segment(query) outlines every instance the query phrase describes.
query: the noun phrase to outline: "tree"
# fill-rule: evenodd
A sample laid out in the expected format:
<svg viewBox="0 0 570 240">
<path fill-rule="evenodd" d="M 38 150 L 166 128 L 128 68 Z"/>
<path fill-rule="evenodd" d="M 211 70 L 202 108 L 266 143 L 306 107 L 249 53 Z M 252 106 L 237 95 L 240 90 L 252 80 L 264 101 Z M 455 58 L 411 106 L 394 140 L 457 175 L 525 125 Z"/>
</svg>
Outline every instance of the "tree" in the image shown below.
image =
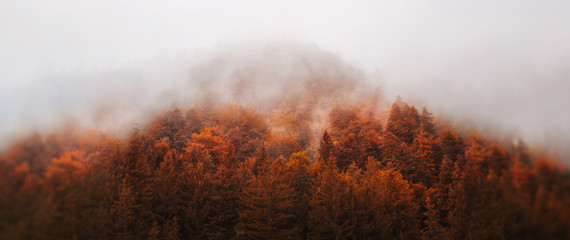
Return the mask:
<svg viewBox="0 0 570 240">
<path fill-rule="evenodd" d="M 185 153 L 190 153 L 195 150 L 196 150 L 204 156 L 210 158 L 215 165 L 221 164 L 229 167 L 233 167 L 235 163 L 235 148 L 222 132 L 218 128 L 214 127 L 207 127 L 202 129 L 199 134 L 192 134 L 192 141 L 188 141 L 188 145 L 185 149 Z"/>
<path fill-rule="evenodd" d="M 241 190 L 239 183 L 239 179 L 235 171 L 222 164 L 217 166 L 216 166 L 214 174 L 209 175 L 208 193 L 206 196 L 207 214 L 203 224 L 204 227 L 203 232 L 205 238 L 226 239 L 235 237 L 235 227 L 238 220 L 238 203 Z"/>
<path fill-rule="evenodd" d="M 436 136 L 436 132 L 435 127 L 433 123 L 433 118 L 432 113 L 429 112 L 425 106 L 422 108 L 422 112 L 420 116 L 420 123 L 422 131 L 426 132 L 430 135 L 432 136 Z"/>
<path fill-rule="evenodd" d="M 375 160 L 382 159 L 382 140 L 377 131 L 366 127 L 359 132 L 358 137 L 359 137 L 357 141 L 359 144 L 358 148 L 359 156 L 355 160 L 358 167 L 362 169 L 365 169 L 369 158 Z"/>
<path fill-rule="evenodd" d="M 354 108 L 344 108 L 338 105 L 330 110 L 329 116 L 329 120 L 331 127 L 331 135 L 335 138 L 346 135 L 350 133 L 355 133 L 358 132 L 353 129 L 358 126 L 359 118 L 358 111 Z"/>
<path fill-rule="evenodd" d="M 237 238 L 254 239 L 281 239 L 290 237 L 297 231 L 294 220 L 295 216 L 293 212 L 294 205 L 295 189 L 290 184 L 285 177 L 285 164 L 281 158 L 273 161 L 267 171 L 254 176 L 248 181 L 241 198 L 241 206 L 239 221 L 237 227 Z"/>
<path fill-rule="evenodd" d="M 214 188 L 214 178 L 211 176 L 215 174 L 215 169 L 210 169 L 214 166 L 208 165 L 201 161 L 194 162 L 185 162 L 181 176 L 184 184 L 180 186 L 181 198 L 186 200 L 182 203 L 186 205 L 182 208 L 182 213 L 180 218 L 181 222 L 181 234 L 183 239 L 202 239 L 207 237 L 206 235 L 211 228 L 207 228 L 210 224 L 210 212 L 212 207 L 216 207 L 211 199 L 215 197 L 211 195 L 217 194 L 221 189 Z"/>
<path fill-rule="evenodd" d="M 381 160 L 381 164 L 384 168 L 390 164 L 396 170 L 400 172 L 406 179 L 410 179 L 415 178 L 416 168 L 416 163 L 409 147 L 391 132 L 386 132 L 383 137 L 382 146 L 382 151 L 383 159 Z"/>
<path fill-rule="evenodd" d="M 268 142 L 267 150 L 268 154 L 271 158 L 276 158 L 280 157 L 287 158 L 293 153 L 300 151 L 303 149 L 297 138 L 293 135 L 285 134 L 276 134 L 271 136 Z"/>
<path fill-rule="evenodd" d="M 159 226 L 157 221 L 154 221 L 152 226 L 148 233 L 148 240 L 155 240 L 159 239 L 160 233 L 160 226 Z"/>
<path fill-rule="evenodd" d="M 414 107 L 410 107 L 406 104 L 402 103 L 401 104 L 393 103 L 388 120 L 386 128 L 386 132 L 390 132 L 410 146 L 413 142 L 414 137 L 420 125 L 420 117 L 417 111 Z"/>
<path fill-rule="evenodd" d="M 385 170 L 380 169 L 379 165 L 369 162 L 367 169 L 364 174 L 364 182 L 362 185 L 365 193 L 364 198 L 369 200 L 365 203 L 369 208 L 369 216 L 372 216 L 367 220 L 369 228 L 365 230 L 366 233 L 365 238 L 376 239 L 382 239 L 401 238 L 406 239 L 419 237 L 418 227 L 420 223 L 417 214 L 418 206 L 414 200 L 414 193 L 408 181 L 404 180 L 401 174 L 390 166 Z"/>
<path fill-rule="evenodd" d="M 305 152 L 299 152 L 291 155 L 291 156 L 286 166 L 285 176 L 290 185 L 294 190 L 293 204 L 294 208 L 292 210 L 295 217 L 294 221 L 296 226 L 299 238 L 306 239 L 308 232 L 308 224 L 307 222 L 309 202 L 312 196 L 311 188 L 315 179 L 314 178 L 309 169 L 310 161 Z"/>
<path fill-rule="evenodd" d="M 118 239 L 136 239 L 136 227 L 137 223 L 136 218 L 136 210 L 137 206 L 135 198 L 130 188 L 127 183 L 124 179 L 120 186 L 119 198 L 115 200 L 111 209 L 111 215 L 113 218 L 113 227 L 115 235 L 114 237 Z"/>
<path fill-rule="evenodd" d="M 446 154 L 451 160 L 455 162 L 455 161 L 462 160 L 465 154 L 465 147 L 464 142 L 462 138 L 455 130 L 450 127 L 446 127 L 448 128 L 444 128 L 440 131 L 438 140 L 442 146 L 444 154 Z"/>
<path fill-rule="evenodd" d="M 184 131 L 184 132 L 191 133 L 189 134 L 197 133 L 204 127 L 205 123 L 204 124 L 204 119 L 201 112 L 199 110 L 195 109 L 190 109 L 186 112 L 185 117 L 187 124 Z"/>
<path fill-rule="evenodd" d="M 155 217 L 163 224 L 172 219 L 178 217 L 187 204 L 184 200 L 182 193 L 183 187 L 185 183 L 183 174 L 184 176 L 182 157 L 183 156 L 173 149 L 166 154 L 165 159 L 158 170 L 153 191 L 153 199 L 152 210 Z"/>
<path fill-rule="evenodd" d="M 511 146 L 496 140 L 484 138 L 475 132 L 463 136 L 449 125 L 436 132 L 431 115 L 425 108 L 420 115 L 414 107 L 398 101 L 392 106 L 386 131 L 382 131 L 383 118 L 375 118 L 373 111 L 363 113 L 363 107 L 337 106 L 331 110 L 328 129 L 323 134 L 319 144 L 312 144 L 312 129 L 320 128 L 319 116 L 311 116 L 314 103 L 286 105 L 293 108 L 280 115 L 250 112 L 241 107 L 205 110 L 191 109 L 184 116 L 177 108 L 160 116 L 148 126 L 133 130 L 126 139 L 114 138 L 97 131 L 43 135 L 36 134 L 19 142 L 0 157 L 0 239 L 287 239 L 570 239 L 570 173 L 567 168 L 529 149 L 519 140 Z M 270 124 L 265 124 L 268 118 L 274 118 Z"/>
<path fill-rule="evenodd" d="M 441 150 L 436 138 L 431 135 L 427 132 L 420 130 L 420 132 L 414 140 L 414 144 L 412 146 L 412 150 L 414 153 L 417 162 L 415 164 L 419 166 L 415 167 L 419 170 L 425 170 L 425 172 L 419 172 L 420 181 L 425 185 L 429 187 L 433 181 L 433 179 L 437 179 L 439 175 L 442 156 Z"/>
<path fill-rule="evenodd" d="M 248 157 L 252 156 L 260 142 L 264 140 L 265 136 L 270 132 L 264 118 L 260 115 L 252 112 L 249 112 L 240 107 L 228 107 L 224 113 L 223 112 L 219 118 L 219 122 L 220 126 L 235 147 L 236 157 L 239 162 L 243 161 Z"/>
<path fill-rule="evenodd" d="M 168 140 L 166 137 L 156 140 L 150 149 L 150 155 L 149 164 L 150 164 L 152 168 L 158 168 L 164 159 L 165 154 L 169 151 L 170 147 L 170 145 Z"/>
<path fill-rule="evenodd" d="M 166 223 L 165 230 L 165 239 L 174 240 L 179 240 L 180 238 L 180 228 L 178 223 L 178 219 L 176 216 L 174 217 Z"/>
<path fill-rule="evenodd" d="M 319 152 L 319 156 L 321 161 L 326 162 L 332 157 L 334 150 L 334 144 L 327 131 L 325 130 L 323 134 L 322 138 L 320 142 Z"/>
<path fill-rule="evenodd" d="M 348 133 L 350 134 L 340 137 L 339 141 L 336 147 L 336 165 L 340 170 L 344 170 L 353 162 L 358 161 L 360 154 L 360 150 L 358 138 L 355 133 Z"/>
<path fill-rule="evenodd" d="M 355 223 L 353 222 L 351 217 L 353 198 L 351 191 L 346 180 L 335 165 L 325 165 L 323 170 L 318 176 L 312 191 L 313 195 L 309 203 L 310 210 L 308 215 L 309 239 L 342 239 L 353 237 Z"/>
<path fill-rule="evenodd" d="M 426 226 L 422 232 L 422 239 L 445 239 L 444 235 L 444 230 L 439 222 L 439 212 L 436 206 L 436 201 L 432 200 L 433 199 L 427 196 L 426 203 L 427 210 L 424 214 L 426 218 L 425 223 Z"/>
<path fill-rule="evenodd" d="M 189 137 L 184 130 L 185 130 L 187 123 L 182 113 L 182 110 L 178 108 L 175 108 L 156 119 L 151 125 L 150 129 L 150 133 L 154 138 L 156 140 L 160 139 L 165 138 L 169 141 L 172 147 L 178 151 L 182 151 L 186 143 L 186 139 Z"/>
<path fill-rule="evenodd" d="M 148 159 L 149 157 L 146 150 L 149 145 L 148 136 L 146 133 L 137 130 L 132 133 L 126 146 L 118 151 L 115 156 L 111 157 L 109 169 L 110 174 L 107 192 L 116 198 L 113 204 L 116 205 L 118 200 L 122 204 L 125 202 L 130 203 L 124 206 L 130 206 L 134 215 L 132 218 L 137 219 L 136 224 L 130 224 L 129 231 L 125 234 L 133 237 L 142 238 L 151 227 L 154 220 L 151 205 L 152 204 L 154 180 Z"/>
</svg>

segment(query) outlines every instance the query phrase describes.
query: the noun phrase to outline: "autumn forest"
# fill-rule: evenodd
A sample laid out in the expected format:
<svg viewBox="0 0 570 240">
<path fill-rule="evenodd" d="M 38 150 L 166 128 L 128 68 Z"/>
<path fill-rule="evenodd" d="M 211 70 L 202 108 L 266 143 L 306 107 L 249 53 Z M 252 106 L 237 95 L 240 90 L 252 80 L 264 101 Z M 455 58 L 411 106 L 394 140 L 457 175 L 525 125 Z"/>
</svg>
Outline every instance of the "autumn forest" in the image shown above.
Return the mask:
<svg viewBox="0 0 570 240">
<path fill-rule="evenodd" d="M 315 132 L 310 118 L 301 114 L 264 114 L 243 106 L 233 105 L 211 108 L 176 108 L 162 113 L 147 125 L 137 127 L 125 138 L 114 137 L 95 130 L 74 134 L 34 134 L 15 144 L 0 160 L 0 239 L 566 239 L 570 238 L 570 175 L 567 169 L 556 164 L 545 155 L 530 151 L 523 141 L 508 143 L 486 138 L 474 131 L 460 131 L 445 122 L 436 120 L 426 108 L 418 109 L 399 100 L 386 107 L 384 115 L 374 114 L 362 107 L 336 104 L 327 114 L 327 123 L 320 132 Z"/>
</svg>

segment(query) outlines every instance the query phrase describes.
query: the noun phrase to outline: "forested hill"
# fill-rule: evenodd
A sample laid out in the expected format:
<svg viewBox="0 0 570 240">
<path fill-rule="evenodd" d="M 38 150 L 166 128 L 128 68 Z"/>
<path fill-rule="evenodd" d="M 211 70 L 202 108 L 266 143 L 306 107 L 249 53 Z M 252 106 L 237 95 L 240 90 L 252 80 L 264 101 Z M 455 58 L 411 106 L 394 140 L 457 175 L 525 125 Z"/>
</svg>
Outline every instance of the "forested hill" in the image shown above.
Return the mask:
<svg viewBox="0 0 570 240">
<path fill-rule="evenodd" d="M 442 122 L 435 122 L 426 108 L 419 110 L 401 101 L 387 108 L 384 119 L 359 107 L 338 105 L 329 111 L 326 125 L 317 131 L 310 117 L 292 114 L 265 114 L 234 105 L 214 109 L 198 108 L 187 109 L 177 108 L 160 115 L 150 124 L 133 131 L 127 139 L 116 138 L 98 131 L 87 131 L 81 134 L 36 134 L 16 143 L 0 160 L 0 239 L 570 239 L 570 176 L 567 169 L 554 163 L 546 156 L 530 152 L 522 141 L 506 144 L 480 136 L 475 132 L 460 132 Z"/>
</svg>

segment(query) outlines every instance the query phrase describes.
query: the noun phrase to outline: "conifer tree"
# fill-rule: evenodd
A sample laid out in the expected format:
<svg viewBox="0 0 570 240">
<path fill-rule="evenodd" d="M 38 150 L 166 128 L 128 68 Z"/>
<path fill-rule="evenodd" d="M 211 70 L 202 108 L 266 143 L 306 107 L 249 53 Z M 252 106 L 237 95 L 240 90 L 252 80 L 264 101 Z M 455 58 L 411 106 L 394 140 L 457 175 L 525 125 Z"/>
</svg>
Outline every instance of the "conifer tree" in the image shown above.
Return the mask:
<svg viewBox="0 0 570 240">
<path fill-rule="evenodd" d="M 174 240 L 180 240 L 180 228 L 178 223 L 178 219 L 177 217 L 173 217 L 173 218 L 167 221 L 165 228 L 165 239 Z"/>
<path fill-rule="evenodd" d="M 438 140 L 443 148 L 443 152 L 454 162 L 463 159 L 465 152 L 465 145 L 463 139 L 455 130 L 450 127 L 446 127 L 448 128 L 444 128 L 440 131 Z"/>
<path fill-rule="evenodd" d="M 291 237 L 298 231 L 295 224 L 294 205 L 295 190 L 290 184 L 285 177 L 285 164 L 282 159 L 275 159 L 266 171 L 252 177 L 248 182 L 241 197 L 241 206 L 239 221 L 236 230 L 239 238 L 250 239 L 281 239 Z"/>
<path fill-rule="evenodd" d="M 414 137 L 420 125 L 420 117 L 415 107 L 409 107 L 407 104 L 401 103 L 402 104 L 394 103 L 391 109 L 387 124 L 386 131 L 390 132 L 396 136 L 402 141 L 409 145 L 412 145 Z"/>
<path fill-rule="evenodd" d="M 332 156 L 334 152 L 334 144 L 327 131 L 325 130 L 322 136 L 322 138 L 320 142 L 319 152 L 320 160 L 323 162 L 327 162 Z"/>
<path fill-rule="evenodd" d="M 160 235 L 160 226 L 159 226 L 157 221 L 154 221 L 152 226 L 150 230 L 149 228 L 148 235 L 148 240 L 158 240 Z"/>
<path fill-rule="evenodd" d="M 113 219 L 114 238 L 119 239 L 136 239 L 136 227 L 135 227 L 137 223 L 136 218 L 136 210 L 138 207 L 134 196 L 130 188 L 127 183 L 124 179 L 119 188 L 120 191 L 117 200 L 115 200 L 111 209 L 111 215 Z"/>
<path fill-rule="evenodd" d="M 212 194 L 216 194 L 216 189 L 212 189 L 214 185 L 213 186 L 212 180 L 213 180 L 211 171 L 213 171 L 207 167 L 213 167 L 199 161 L 197 162 L 186 162 L 183 169 L 184 174 L 182 174 L 184 185 L 181 186 L 181 198 L 185 200 L 181 218 L 181 232 L 182 238 L 190 238 L 197 239 L 206 238 L 207 227 L 209 223 L 209 214 L 213 204 L 211 202 Z"/>
<path fill-rule="evenodd" d="M 421 129 L 426 132 L 432 136 L 436 136 L 436 132 L 435 127 L 433 122 L 433 118 L 432 113 L 429 112 L 425 106 L 423 108 L 422 106 L 422 111 L 420 117 L 420 119 Z"/>
<path fill-rule="evenodd" d="M 418 230 L 419 224 L 419 219 L 417 215 L 418 206 L 414 200 L 414 194 L 412 189 L 407 181 L 403 179 L 401 174 L 390 166 L 385 170 L 381 170 L 379 166 L 373 163 L 369 163 L 364 174 L 365 181 L 362 186 L 366 192 L 365 199 L 368 199 L 369 213 L 371 217 L 368 221 L 369 228 L 366 231 L 365 238 L 379 239 L 392 238 L 401 238 L 405 239 L 412 238 L 416 238 L 420 236 Z"/>
<path fill-rule="evenodd" d="M 418 170 L 426 170 L 423 172 L 418 172 L 420 178 L 419 180 L 425 185 L 429 187 L 433 181 L 433 179 L 437 179 L 439 175 L 440 168 L 441 162 L 441 154 L 440 147 L 435 137 L 424 131 L 420 129 L 420 132 L 414 140 L 414 144 L 412 145 L 412 149 L 417 162 L 415 163 Z"/>
<path fill-rule="evenodd" d="M 292 209 L 295 217 L 295 225 L 297 226 L 298 238 L 307 239 L 308 226 L 307 222 L 309 202 L 312 196 L 311 189 L 314 181 L 314 177 L 309 170 L 310 159 L 307 156 L 305 152 L 299 152 L 291 155 L 290 159 L 286 166 L 287 168 L 285 174 L 290 185 L 295 191 L 293 201 L 294 208 Z"/>
<path fill-rule="evenodd" d="M 208 210 L 206 218 L 204 220 L 204 233 L 206 238 L 228 239 L 235 236 L 235 232 L 234 228 L 238 219 L 238 202 L 241 189 L 239 185 L 239 179 L 234 170 L 229 168 L 224 165 L 218 165 L 216 168 L 216 172 L 210 175 L 208 190 L 210 194 L 206 195 Z"/>
<path fill-rule="evenodd" d="M 350 188 L 335 165 L 330 164 L 325 166 L 323 170 L 318 176 L 313 189 L 313 196 L 309 203 L 310 210 L 308 215 L 309 235 L 309 239 L 344 239 L 353 237 L 354 229 L 354 223 L 351 218 L 352 202 L 352 198 Z"/>
<path fill-rule="evenodd" d="M 182 195 L 182 190 L 184 183 L 182 156 L 173 149 L 166 154 L 165 159 L 158 170 L 153 191 L 153 203 L 152 205 L 154 216 L 161 220 L 160 222 L 164 223 L 179 215 L 183 208 L 187 206 Z"/>
<path fill-rule="evenodd" d="M 443 232 L 444 230 L 439 222 L 439 212 L 436 205 L 436 201 L 429 197 L 427 197 L 426 202 L 427 211 L 424 214 L 426 217 L 424 230 L 422 232 L 422 239 L 445 239 Z"/>
</svg>

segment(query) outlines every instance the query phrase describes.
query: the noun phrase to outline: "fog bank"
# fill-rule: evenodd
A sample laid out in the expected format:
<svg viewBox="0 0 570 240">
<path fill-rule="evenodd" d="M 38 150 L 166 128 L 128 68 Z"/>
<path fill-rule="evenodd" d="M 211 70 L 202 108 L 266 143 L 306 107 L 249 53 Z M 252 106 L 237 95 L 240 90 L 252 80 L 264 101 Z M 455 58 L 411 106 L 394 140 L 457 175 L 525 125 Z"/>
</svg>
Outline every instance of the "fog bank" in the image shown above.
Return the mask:
<svg viewBox="0 0 570 240">
<path fill-rule="evenodd" d="M 109 121 L 125 122 L 164 108 L 206 97 L 243 103 L 266 102 L 283 94 L 292 87 L 283 79 L 293 77 L 281 66 L 299 64 L 305 54 L 313 56 L 308 46 L 293 51 L 286 43 L 276 54 L 280 60 L 268 59 L 253 48 L 263 49 L 263 43 L 296 41 L 328 52 L 313 59 L 315 71 L 338 72 L 381 88 L 386 99 L 392 100 L 399 94 L 406 100 L 426 106 L 436 113 L 459 122 L 470 121 L 484 130 L 522 136 L 529 142 L 542 145 L 557 152 L 568 152 L 565 146 L 570 140 L 570 112 L 565 110 L 570 100 L 570 71 L 570 4 L 566 1 L 513 1 L 509 0 L 472 2 L 436 1 L 289 1 L 277 3 L 253 0 L 241 1 L 169 1 L 165 2 L 124 0 L 112 1 L 45 1 L 24 0 L 0 3 L 0 136 L 5 141 L 35 129 L 41 130 L 63 124 L 61 119 L 75 118 L 77 122 L 100 127 Z M 277 80 L 264 84 L 258 81 L 230 84 L 227 79 L 264 79 L 270 76 Z M 244 64 L 256 69 L 267 69 L 264 73 L 252 74 Z M 318 67 L 323 62 L 332 67 Z M 336 87 L 356 87 L 349 84 Z"/>
</svg>

